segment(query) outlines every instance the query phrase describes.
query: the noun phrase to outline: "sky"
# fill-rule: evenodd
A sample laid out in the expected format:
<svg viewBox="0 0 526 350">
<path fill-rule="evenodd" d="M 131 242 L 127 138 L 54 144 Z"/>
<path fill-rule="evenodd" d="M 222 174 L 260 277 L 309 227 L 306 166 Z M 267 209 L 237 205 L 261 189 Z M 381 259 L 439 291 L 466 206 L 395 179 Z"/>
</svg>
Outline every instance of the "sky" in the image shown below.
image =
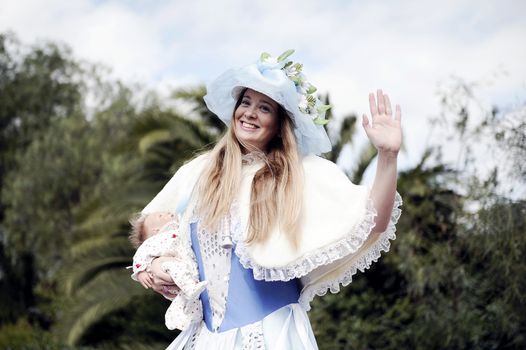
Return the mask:
<svg viewBox="0 0 526 350">
<path fill-rule="evenodd" d="M 441 86 L 448 86 L 455 77 L 480 84 L 478 96 L 483 107 L 495 104 L 505 106 L 523 103 L 526 99 L 526 19 L 526 2 L 505 0 L 494 1 L 472 0 L 439 1 L 291 0 L 152 1 L 58 0 L 0 0 L 0 31 L 13 30 L 24 43 L 32 44 L 42 40 L 58 41 L 70 45 L 76 57 L 110 66 L 114 76 L 130 83 L 139 82 L 161 91 L 209 82 L 228 68 L 252 64 L 263 51 L 278 55 L 291 47 L 297 51 L 291 58 L 304 64 L 304 71 L 308 78 L 321 92 L 330 94 L 336 119 L 354 113 L 360 116 L 368 112 L 368 93 L 380 88 L 389 95 L 392 102 L 401 105 L 405 152 L 400 155 L 400 168 L 406 168 L 418 162 L 426 146 L 436 135 L 430 136 L 428 118 L 440 114 L 440 103 L 437 92 Z M 359 130 L 356 143 L 343 154 L 351 159 L 367 140 L 364 131 Z M 445 159 L 457 159 L 455 146 L 447 145 Z"/>
</svg>

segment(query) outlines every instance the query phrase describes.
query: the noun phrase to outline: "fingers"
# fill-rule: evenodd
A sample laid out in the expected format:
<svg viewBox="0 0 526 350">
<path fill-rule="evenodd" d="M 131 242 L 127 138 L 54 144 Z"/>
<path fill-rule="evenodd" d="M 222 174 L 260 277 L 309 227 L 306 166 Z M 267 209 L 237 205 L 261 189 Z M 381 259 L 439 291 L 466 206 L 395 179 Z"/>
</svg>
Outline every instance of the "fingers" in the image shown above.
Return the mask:
<svg viewBox="0 0 526 350">
<path fill-rule="evenodd" d="M 370 127 L 368 118 L 366 114 L 363 114 L 362 119 L 362 127 L 363 125 L 364 129 L 367 129 L 369 127 Z"/>
<path fill-rule="evenodd" d="M 381 89 L 378 89 L 377 92 L 377 106 L 378 114 L 385 114 L 385 107 L 384 96 Z"/>
<path fill-rule="evenodd" d="M 395 120 L 399 121 L 400 123 L 401 121 L 401 107 L 398 105 L 396 105 L 395 116 Z"/>
<path fill-rule="evenodd" d="M 369 96 L 369 103 L 371 115 L 372 117 L 376 116 L 378 112 L 376 102 L 375 97 L 373 93 L 370 93 Z"/>
<path fill-rule="evenodd" d="M 144 288 L 147 289 L 152 287 L 152 281 L 146 277 L 141 277 L 143 278 L 139 278 L 139 281 Z"/>
<path fill-rule="evenodd" d="M 137 278 L 137 279 L 143 287 L 147 289 L 151 287 L 151 285 L 152 281 L 150 276 L 146 271 L 142 271 L 138 273 Z"/>
<path fill-rule="evenodd" d="M 145 282 L 149 288 L 151 288 L 153 281 L 152 277 L 148 274 L 145 279 Z"/>
<path fill-rule="evenodd" d="M 390 100 L 387 94 L 385 94 L 383 95 L 384 99 L 385 109 L 385 113 L 390 116 L 392 115 L 392 110 Z"/>
<path fill-rule="evenodd" d="M 168 284 L 173 283 L 171 276 L 163 270 L 162 265 L 162 264 L 167 261 L 171 261 L 164 258 L 156 258 L 156 259 L 152 261 L 151 269 L 154 279 L 154 283 L 158 284 L 162 284 L 163 283 Z"/>
<path fill-rule="evenodd" d="M 385 114 L 391 117 L 392 113 L 392 108 L 390 100 L 388 95 L 383 93 L 381 89 L 377 89 L 376 98 L 373 92 L 369 94 L 369 102 L 372 119 L 373 123 L 376 116 L 380 114 Z"/>
</svg>

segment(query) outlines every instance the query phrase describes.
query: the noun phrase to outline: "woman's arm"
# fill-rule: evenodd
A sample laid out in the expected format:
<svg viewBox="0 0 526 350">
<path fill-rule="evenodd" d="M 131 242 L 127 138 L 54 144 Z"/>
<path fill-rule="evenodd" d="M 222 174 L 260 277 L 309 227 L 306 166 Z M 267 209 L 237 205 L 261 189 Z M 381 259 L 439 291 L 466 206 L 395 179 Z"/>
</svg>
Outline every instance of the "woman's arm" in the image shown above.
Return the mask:
<svg viewBox="0 0 526 350">
<path fill-rule="evenodd" d="M 133 270 L 132 279 L 138 280 L 138 274 L 148 269 L 155 258 L 166 255 L 170 255 L 169 249 L 171 248 L 172 235 L 178 233 L 177 229 L 170 231 L 164 231 L 154 235 L 143 242 L 138 248 L 133 258 Z"/>
<path fill-rule="evenodd" d="M 375 226 L 372 231 L 374 233 L 380 233 L 385 231 L 390 219 L 395 197 L 397 182 L 397 154 L 388 154 L 383 152 L 379 152 L 376 174 L 370 196 L 378 215 L 375 219 Z"/>
<path fill-rule="evenodd" d="M 395 114 L 393 118 L 389 97 L 380 90 L 377 90 L 377 100 L 372 92 L 369 96 L 369 101 L 372 120 L 372 126 L 366 115 L 364 115 L 362 124 L 368 137 L 378 151 L 378 157 L 376 174 L 370 195 L 378 215 L 375 219 L 376 224 L 372 232 L 379 233 L 385 231 L 389 222 L 393 207 L 396 190 L 397 174 L 397 157 L 400 149 L 402 137 L 401 130 L 401 111 L 400 106 L 396 106 Z"/>
<path fill-rule="evenodd" d="M 151 268 L 150 270 L 153 278 L 152 289 L 166 298 L 171 300 L 178 294 L 179 288 L 175 284 L 172 279 L 170 275 L 163 270 L 161 266 L 164 262 L 169 261 L 175 259 L 172 257 L 160 257 L 154 259 L 151 263 Z"/>
</svg>

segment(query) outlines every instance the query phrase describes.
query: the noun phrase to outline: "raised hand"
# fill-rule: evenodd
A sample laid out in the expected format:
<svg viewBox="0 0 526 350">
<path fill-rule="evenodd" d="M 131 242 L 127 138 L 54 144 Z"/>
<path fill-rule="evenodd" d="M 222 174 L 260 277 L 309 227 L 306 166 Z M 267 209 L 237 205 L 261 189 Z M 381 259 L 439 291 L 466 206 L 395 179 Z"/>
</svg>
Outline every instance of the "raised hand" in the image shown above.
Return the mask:
<svg viewBox="0 0 526 350">
<path fill-rule="evenodd" d="M 402 140 L 401 123 L 401 110 L 399 105 L 396 105 L 395 114 L 393 118 L 390 100 L 387 94 L 383 94 L 381 90 L 378 89 L 376 99 L 373 93 L 369 93 L 369 101 L 372 123 L 370 123 L 366 114 L 363 115 L 362 125 L 370 141 L 377 148 L 378 152 L 383 152 L 397 155 L 400 149 Z"/>
</svg>

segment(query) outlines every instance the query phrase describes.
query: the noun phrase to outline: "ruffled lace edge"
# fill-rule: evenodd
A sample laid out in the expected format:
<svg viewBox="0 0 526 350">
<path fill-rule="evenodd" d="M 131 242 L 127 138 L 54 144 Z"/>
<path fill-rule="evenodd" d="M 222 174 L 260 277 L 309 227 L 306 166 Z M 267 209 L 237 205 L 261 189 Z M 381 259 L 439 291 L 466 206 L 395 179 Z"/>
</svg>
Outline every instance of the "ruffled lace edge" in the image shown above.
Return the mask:
<svg viewBox="0 0 526 350">
<path fill-rule="evenodd" d="M 401 214 L 400 207 L 403 203 L 400 193 L 396 192 L 390 219 L 387 229 L 381 233 L 379 237 L 356 261 L 351 264 L 339 275 L 333 279 L 312 287 L 302 292 L 299 299 L 299 304 L 307 311 L 311 310 L 310 302 L 317 296 L 324 296 L 329 291 L 334 294 L 340 292 L 340 284 L 343 288 L 352 282 L 352 278 L 358 271 L 362 272 L 371 267 L 373 262 L 377 262 L 380 257 L 382 251 L 388 252 L 390 248 L 390 241 L 396 239 L 396 225 Z"/>
<path fill-rule="evenodd" d="M 364 243 L 375 225 L 374 219 L 377 214 L 370 197 L 367 202 L 366 211 L 364 218 L 361 223 L 342 239 L 310 253 L 305 255 L 285 266 L 273 268 L 268 268 L 256 263 L 251 259 L 248 247 L 242 240 L 242 226 L 236 215 L 237 208 L 234 205 L 231 214 L 231 226 L 232 238 L 236 243 L 235 252 L 244 268 L 252 269 L 255 280 L 276 281 L 286 281 L 304 276 L 319 266 L 327 265 L 348 255 L 355 253 Z M 401 211 L 398 207 L 402 204 L 401 196 L 396 192 L 394 204 L 390 222 L 386 230 L 379 241 L 384 241 L 383 236 L 388 232 L 392 231 L 393 237 L 395 229 L 394 226 L 399 218 Z M 389 242 L 387 238 L 387 249 L 389 249 Z M 373 258 L 367 260 L 369 265 Z M 377 241 L 373 247 L 378 247 Z"/>
</svg>

